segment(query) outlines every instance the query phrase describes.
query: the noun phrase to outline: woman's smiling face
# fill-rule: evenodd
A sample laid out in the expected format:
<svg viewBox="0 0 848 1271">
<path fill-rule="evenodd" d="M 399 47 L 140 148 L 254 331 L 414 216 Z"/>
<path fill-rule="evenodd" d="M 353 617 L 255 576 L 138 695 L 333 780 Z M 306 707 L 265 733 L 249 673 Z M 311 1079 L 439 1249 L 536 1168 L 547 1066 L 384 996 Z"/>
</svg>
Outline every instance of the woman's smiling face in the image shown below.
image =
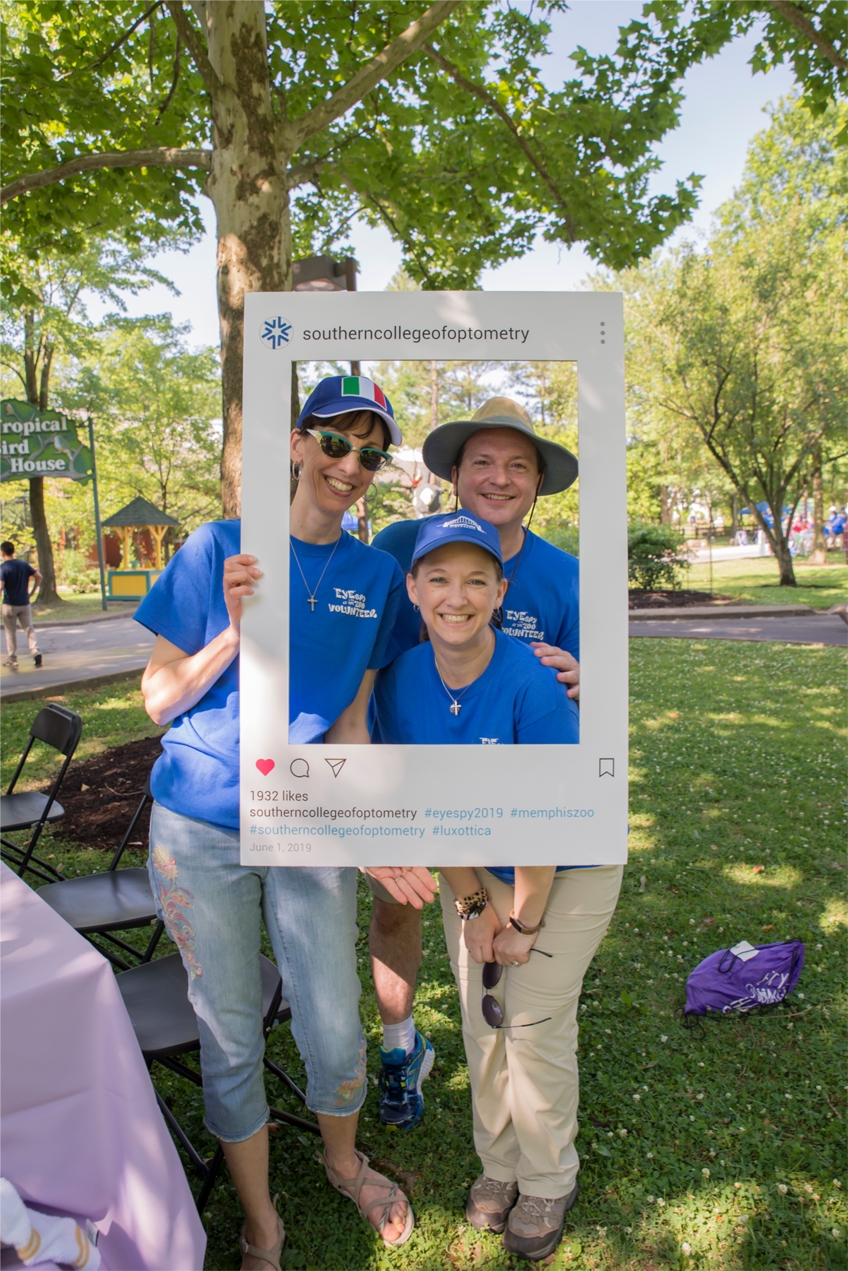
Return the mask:
<svg viewBox="0 0 848 1271">
<path fill-rule="evenodd" d="M 490 553 L 474 544 L 459 542 L 436 548 L 420 560 L 416 573 L 407 577 L 408 594 L 413 603 L 418 605 L 432 641 L 458 648 L 471 644 L 486 630 L 494 611 L 503 601 L 507 584 L 498 574 L 496 561 Z"/>
<path fill-rule="evenodd" d="M 301 468 L 296 497 L 307 498 L 326 514 L 335 516 L 343 513 L 365 494 L 373 479 L 374 473 L 363 468 L 356 453 L 351 451 L 340 459 L 333 459 L 324 454 L 315 438 L 305 431 L 294 430 L 291 435 L 291 460 Z M 357 449 L 371 445 L 381 450 L 385 448 L 385 434 L 383 424 L 369 411 L 320 421 L 316 426 L 343 436 Z"/>
</svg>

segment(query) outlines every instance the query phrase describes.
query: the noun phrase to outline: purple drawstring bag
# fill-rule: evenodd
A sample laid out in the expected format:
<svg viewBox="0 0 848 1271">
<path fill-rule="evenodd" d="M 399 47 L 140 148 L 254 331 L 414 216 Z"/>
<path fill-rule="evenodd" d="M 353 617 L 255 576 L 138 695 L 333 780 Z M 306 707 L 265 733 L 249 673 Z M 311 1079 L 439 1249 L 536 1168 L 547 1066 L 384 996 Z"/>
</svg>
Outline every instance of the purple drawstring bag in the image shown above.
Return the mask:
<svg viewBox="0 0 848 1271">
<path fill-rule="evenodd" d="M 755 946 L 743 941 L 731 948 L 714 952 L 698 964 L 687 979 L 684 1017 L 695 1015 L 744 1013 L 760 1007 L 779 1003 L 795 988 L 803 967 L 805 948 L 803 941 L 795 940 Z"/>
</svg>

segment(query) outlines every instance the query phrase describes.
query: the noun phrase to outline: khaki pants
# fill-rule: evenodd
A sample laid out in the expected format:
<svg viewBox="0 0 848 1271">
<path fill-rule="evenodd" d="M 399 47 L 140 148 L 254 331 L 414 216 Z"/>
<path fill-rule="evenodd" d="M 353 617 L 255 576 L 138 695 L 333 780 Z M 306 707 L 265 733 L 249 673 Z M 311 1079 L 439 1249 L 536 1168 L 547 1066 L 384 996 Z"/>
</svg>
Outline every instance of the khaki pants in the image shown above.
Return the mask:
<svg viewBox="0 0 848 1271">
<path fill-rule="evenodd" d="M 550 1016 L 550 1021 L 521 1029 L 491 1029 L 482 1016 L 482 965 L 472 961 L 462 938 L 462 923 L 453 906 L 453 894 L 443 878 L 439 882 L 448 952 L 460 993 L 464 1041 L 472 1090 L 474 1141 L 486 1175 L 500 1182 L 517 1182 L 521 1193 L 554 1200 L 572 1191 L 580 1163 L 574 1144 L 578 1129 L 577 1012 L 583 977 L 607 929 L 617 902 L 623 871 L 622 865 L 564 871 L 555 876 L 537 943 L 552 959 L 532 955 L 525 966 L 505 968 L 493 994 L 502 1004 L 505 1024 L 533 1024 Z M 487 888 L 501 922 L 505 923 L 513 906 L 514 889 L 483 868 L 476 869 L 481 885 Z"/>
<path fill-rule="evenodd" d="M 7 655 L 11 661 L 17 661 L 17 626 L 18 622 L 26 633 L 28 642 L 29 651 L 33 656 L 38 654 L 37 640 L 32 620 L 31 605 L 13 605 L 2 603 L 2 613 L 5 636 Z"/>
</svg>

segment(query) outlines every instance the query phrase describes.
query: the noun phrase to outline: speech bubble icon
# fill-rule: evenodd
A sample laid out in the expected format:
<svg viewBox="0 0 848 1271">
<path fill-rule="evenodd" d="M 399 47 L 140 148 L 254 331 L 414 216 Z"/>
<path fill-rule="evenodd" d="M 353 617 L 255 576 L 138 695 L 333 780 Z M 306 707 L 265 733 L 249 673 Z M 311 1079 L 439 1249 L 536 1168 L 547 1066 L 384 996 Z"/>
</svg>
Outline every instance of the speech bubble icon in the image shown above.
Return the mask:
<svg viewBox="0 0 848 1271">
<path fill-rule="evenodd" d="M 275 761 L 272 759 L 257 759 L 255 767 L 261 772 L 263 776 L 267 776 L 272 771 L 275 766 Z"/>
<path fill-rule="evenodd" d="M 302 758 L 295 758 L 290 765 L 290 773 L 296 778 L 308 778 L 310 774 L 308 762 Z"/>
<path fill-rule="evenodd" d="M 606 775 L 614 776 L 614 758 L 599 758 L 599 777 Z"/>
</svg>

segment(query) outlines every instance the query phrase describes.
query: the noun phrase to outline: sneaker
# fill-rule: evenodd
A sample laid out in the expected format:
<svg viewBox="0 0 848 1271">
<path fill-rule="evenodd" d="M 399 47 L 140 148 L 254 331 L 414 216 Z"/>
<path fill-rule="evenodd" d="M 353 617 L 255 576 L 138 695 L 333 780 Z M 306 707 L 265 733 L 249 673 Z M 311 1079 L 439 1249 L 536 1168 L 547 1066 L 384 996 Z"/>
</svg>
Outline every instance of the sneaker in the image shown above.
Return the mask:
<svg viewBox="0 0 848 1271">
<path fill-rule="evenodd" d="M 38 653 L 34 655 L 34 664 L 37 669 L 42 666 L 42 653 Z"/>
<path fill-rule="evenodd" d="M 18 670 L 18 663 L 16 659 L 8 659 L 4 661 L 3 665 L 8 668 L 12 670 Z"/>
<path fill-rule="evenodd" d="M 553 1199 L 521 1195 L 509 1215 L 502 1241 L 505 1250 L 522 1258 L 535 1261 L 546 1258 L 555 1251 L 562 1237 L 566 1213 L 574 1206 L 578 1195 L 578 1186 L 576 1182 L 570 1195 Z"/>
<path fill-rule="evenodd" d="M 400 1129 L 411 1129 L 421 1120 L 425 1102 L 420 1088 L 432 1068 L 435 1056 L 431 1043 L 416 1030 L 414 1050 L 408 1056 L 400 1046 L 388 1051 L 380 1047 L 381 1069 L 379 1079 L 380 1100 L 379 1107 L 379 1119 L 384 1125 Z"/>
<path fill-rule="evenodd" d="M 466 1206 L 466 1218 L 473 1228 L 478 1231 L 489 1230 L 498 1234 L 503 1232 L 507 1224 L 508 1217 L 518 1198 L 518 1184 L 514 1182 L 505 1183 L 492 1179 L 483 1174 L 475 1181 L 470 1190 Z"/>
</svg>

